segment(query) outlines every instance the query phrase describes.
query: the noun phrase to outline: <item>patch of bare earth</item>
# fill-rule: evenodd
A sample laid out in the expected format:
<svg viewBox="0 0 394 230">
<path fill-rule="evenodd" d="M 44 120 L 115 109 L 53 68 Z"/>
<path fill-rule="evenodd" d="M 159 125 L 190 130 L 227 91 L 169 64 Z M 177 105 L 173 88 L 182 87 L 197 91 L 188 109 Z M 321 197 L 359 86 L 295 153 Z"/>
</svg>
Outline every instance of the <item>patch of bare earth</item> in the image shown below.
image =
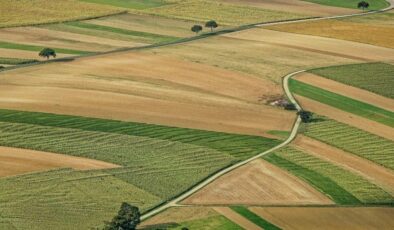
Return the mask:
<svg viewBox="0 0 394 230">
<path fill-rule="evenodd" d="M 234 4 L 246 5 L 256 7 L 273 10 L 284 11 L 294 13 L 305 14 L 313 16 L 318 16 L 339 15 L 348 14 L 357 12 L 357 10 L 335 7 L 326 6 L 298 0 L 222 0 L 222 1 Z"/>
<path fill-rule="evenodd" d="M 37 151 L 22 149 L 6 147 L 0 147 L 0 177 L 10 176 L 27 173 L 39 171 L 44 171 L 52 169 L 61 168 L 72 168 L 78 170 L 87 170 L 98 169 L 115 168 L 120 166 L 105 162 L 101 161 L 84 158 L 65 155 L 46 152 Z"/>
<path fill-rule="evenodd" d="M 281 32 L 257 28 L 259 29 L 252 29 L 225 35 L 227 37 L 257 41 L 278 46 L 301 50 L 319 53 L 334 56 L 358 60 L 371 61 L 375 61 L 394 60 L 394 53 L 392 49 L 388 48 L 374 46 L 360 43 L 329 38 L 319 37 L 309 35 L 305 35 Z"/>
<path fill-rule="evenodd" d="M 358 116 L 330 106 L 308 98 L 299 95 L 295 95 L 296 98 L 301 105 L 305 110 L 311 111 L 328 117 L 334 120 L 351 125 L 360 129 L 374 134 L 394 141 L 394 129 L 386 125 L 373 121 L 369 119 Z"/>
<path fill-rule="evenodd" d="M 391 229 L 394 225 L 394 208 L 384 207 L 304 207 L 288 207 L 284 208 L 280 207 L 252 207 L 251 210 L 266 220 L 278 226 L 283 229 L 301 230 L 310 229 L 337 230 L 338 229 L 364 230 L 377 229 Z"/>
<path fill-rule="evenodd" d="M 346 169 L 354 172 L 364 177 L 377 184 L 392 194 L 394 194 L 394 172 L 388 169 L 378 165 L 370 161 L 326 144 L 313 139 L 302 135 L 298 135 L 297 139 L 293 143 L 297 146 L 311 154 L 319 158 L 329 161 Z"/>
<path fill-rule="evenodd" d="M 311 204 L 332 204 L 332 201 L 306 183 L 296 177 L 261 159 L 258 159 L 231 172 L 219 178 L 181 203 L 187 204 L 204 205 L 228 205 L 235 204 L 258 205 L 288 205 Z"/>
<path fill-rule="evenodd" d="M 214 207 L 216 208 L 212 208 L 219 213 L 224 216 L 228 219 L 237 224 L 243 228 L 249 230 L 262 230 L 262 228 L 261 228 L 255 224 L 239 214 L 234 211 L 228 207 Z"/>
<path fill-rule="evenodd" d="M 124 120 L 130 120 L 142 122 L 202 129 L 258 135 L 263 135 L 266 130 L 289 130 L 294 120 L 294 113 L 262 104 L 260 100 L 262 95 L 269 94 L 279 94 L 283 91 L 279 86 L 269 81 L 255 77 L 201 64 L 193 63 L 163 56 L 133 52 L 124 52 L 80 59 L 65 63 L 54 63 L 26 68 L 5 72 L 0 75 L 0 106 L 4 108 L 88 116 Z"/>
<path fill-rule="evenodd" d="M 389 110 L 394 111 L 394 100 L 371 92 L 351 86 L 337 82 L 338 81 L 331 80 L 314 74 L 308 73 L 302 73 L 294 77 L 300 81 L 320 88 L 348 97 L 361 101 Z"/>
</svg>

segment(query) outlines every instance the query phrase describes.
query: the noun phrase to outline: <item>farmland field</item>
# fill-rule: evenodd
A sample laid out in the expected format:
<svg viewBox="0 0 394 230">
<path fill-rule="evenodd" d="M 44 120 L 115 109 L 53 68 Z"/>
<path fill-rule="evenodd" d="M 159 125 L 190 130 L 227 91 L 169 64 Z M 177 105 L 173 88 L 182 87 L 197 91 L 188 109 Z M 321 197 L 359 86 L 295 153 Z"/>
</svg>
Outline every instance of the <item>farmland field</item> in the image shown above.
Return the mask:
<svg viewBox="0 0 394 230">
<path fill-rule="evenodd" d="M 145 1 L 137 0 L 78 0 L 80 1 L 92 3 L 108 5 L 125 8 L 138 9 L 144 9 L 152 7 L 162 6 L 162 5 L 166 4 L 166 0 L 143 0 Z"/>
<path fill-rule="evenodd" d="M 394 127 L 394 112 L 377 107 L 373 105 L 369 104 L 347 97 L 304 83 L 293 79 L 291 79 L 289 83 L 290 87 L 293 92 L 297 94 L 320 102 L 356 115 L 367 118 L 374 121 L 384 124 L 391 127 Z"/>
<path fill-rule="evenodd" d="M 385 13 L 368 15 L 364 16 L 340 19 L 321 20 L 319 21 L 304 22 L 289 24 L 277 25 L 269 26 L 268 29 L 301 34 L 305 34 L 333 38 L 358 42 L 379 46 L 394 48 L 394 38 L 386 35 L 394 33 L 394 11 L 392 10 Z"/>
<path fill-rule="evenodd" d="M 383 96 L 394 99 L 394 65 L 389 64 L 385 63 L 367 63 L 363 64 L 359 64 L 338 66 L 328 67 L 316 69 L 309 71 L 310 72 L 332 80 L 370 91 Z"/>
<path fill-rule="evenodd" d="M 312 138 L 319 140 L 328 144 L 365 158 L 384 166 L 390 169 L 394 169 L 394 158 L 393 154 L 394 148 L 394 143 L 389 140 L 369 133 L 342 123 L 337 122 L 326 118 L 320 117 L 317 122 L 314 122 L 307 124 L 304 134 Z"/>
<path fill-rule="evenodd" d="M 84 19 L 108 15 L 114 14 L 122 12 L 122 9 L 107 6 L 85 3 L 75 0 L 53 0 L 49 1 L 43 0 L 20 0 L 16 1 L 12 0 L 2 0 L 0 8 L 0 28 L 4 27 L 32 25 L 47 23 L 59 22 Z M 59 9 L 63 10 L 59 14 Z M 13 12 L 12 14 L 8 12 Z"/>
<path fill-rule="evenodd" d="M 386 203 L 391 204 L 394 202 L 394 198 L 389 194 L 374 184 L 362 177 L 333 164 L 315 157 L 297 149 L 291 147 L 287 147 L 277 151 L 263 158 L 282 168 L 307 181 L 312 185 L 332 198 L 335 202 L 339 204 Z"/>
<path fill-rule="evenodd" d="M 349 8 L 357 8 L 358 0 L 349 0 L 345 1 L 339 0 L 304 0 L 307 1 L 324 5 L 335 6 Z M 369 0 L 370 6 L 368 9 L 372 10 L 376 10 L 384 8 L 388 6 L 388 3 L 384 0 L 371 0 L 370 2 Z"/>
<path fill-rule="evenodd" d="M 256 224 L 260 227 L 267 230 L 280 230 L 280 228 L 265 220 L 261 217 L 252 212 L 248 209 L 246 207 L 240 206 L 234 206 L 230 208 L 232 209 L 238 213 L 251 221 Z"/>
</svg>

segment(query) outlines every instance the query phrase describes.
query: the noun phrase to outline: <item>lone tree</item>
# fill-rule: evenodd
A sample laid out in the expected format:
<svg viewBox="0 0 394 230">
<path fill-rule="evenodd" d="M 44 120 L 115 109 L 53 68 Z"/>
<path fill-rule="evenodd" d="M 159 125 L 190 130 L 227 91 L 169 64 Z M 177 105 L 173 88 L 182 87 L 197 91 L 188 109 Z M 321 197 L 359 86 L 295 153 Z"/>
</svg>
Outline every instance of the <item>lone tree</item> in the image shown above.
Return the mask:
<svg viewBox="0 0 394 230">
<path fill-rule="evenodd" d="M 201 25 L 194 25 L 191 29 L 191 31 L 195 32 L 197 34 L 204 29 L 203 28 Z"/>
<path fill-rule="evenodd" d="M 213 29 L 218 27 L 218 23 L 217 25 L 216 21 L 212 20 L 207 22 L 206 21 L 205 27 L 211 28 L 211 32 L 213 32 Z"/>
<path fill-rule="evenodd" d="M 55 50 L 54 50 L 50 48 L 44 48 L 44 49 L 40 51 L 39 56 L 42 57 L 46 57 L 48 60 L 50 56 L 53 56 L 51 57 L 56 58 L 56 54 Z"/>
<path fill-rule="evenodd" d="M 369 3 L 365 1 L 362 1 L 358 3 L 358 8 L 362 8 L 363 10 L 363 11 L 367 8 L 369 7 Z"/>
<path fill-rule="evenodd" d="M 125 202 L 123 202 L 119 211 L 117 215 L 113 218 L 111 222 L 106 223 L 104 230 L 135 230 L 137 225 L 140 223 L 140 213 L 138 207 L 133 206 Z"/>
<path fill-rule="evenodd" d="M 307 123 L 311 122 L 312 120 L 312 113 L 308 111 L 302 110 L 298 112 L 297 115 L 299 115 L 302 121 L 302 122 Z"/>
</svg>

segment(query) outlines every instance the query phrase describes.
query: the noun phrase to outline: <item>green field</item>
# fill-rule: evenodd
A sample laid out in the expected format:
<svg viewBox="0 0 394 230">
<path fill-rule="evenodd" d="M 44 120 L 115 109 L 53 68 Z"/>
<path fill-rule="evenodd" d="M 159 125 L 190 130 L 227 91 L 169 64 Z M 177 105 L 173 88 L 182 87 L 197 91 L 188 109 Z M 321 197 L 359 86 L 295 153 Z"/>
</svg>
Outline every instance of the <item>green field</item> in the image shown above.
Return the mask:
<svg viewBox="0 0 394 230">
<path fill-rule="evenodd" d="M 182 228 L 186 227 L 191 230 L 195 229 L 202 230 L 211 230 L 215 229 L 232 230 L 242 230 L 243 228 L 234 223 L 225 217 L 221 216 L 217 215 L 219 216 L 214 216 L 206 218 L 194 220 L 186 222 L 180 223 L 180 226 L 178 226 L 173 228 L 169 228 L 167 229 L 176 230 L 182 230 Z"/>
<path fill-rule="evenodd" d="M 291 147 L 286 147 L 275 152 L 263 158 L 278 166 L 303 179 L 319 190 L 326 194 L 334 201 L 338 204 L 376 204 L 380 203 L 389 204 L 394 204 L 394 199 L 391 195 L 362 177 L 333 164 L 310 155 L 306 153 Z"/>
<path fill-rule="evenodd" d="M 25 44 L 13 43 L 8 42 L 0 41 L 0 48 L 11 49 L 23 50 L 30 51 L 34 51 L 39 52 L 46 47 L 41 46 L 29 45 Z M 58 48 L 52 48 L 58 53 L 67 54 L 78 55 L 89 54 L 93 52 L 86 51 L 74 50 L 70 49 Z M 38 52 L 37 55 L 38 57 Z"/>
<path fill-rule="evenodd" d="M 137 37 L 136 38 L 135 40 L 139 40 L 145 42 L 151 43 L 170 42 L 176 40 L 180 38 L 175 37 L 156 34 L 138 31 L 135 31 L 118 28 L 100 25 L 90 24 L 91 23 L 77 22 L 70 22 L 65 24 L 67 25 L 84 29 L 95 30 L 99 32 L 97 33 L 103 32 L 107 32 L 124 35 L 133 37 Z"/>
<path fill-rule="evenodd" d="M 299 81 L 292 79 L 291 78 L 289 82 L 290 90 L 294 93 L 306 97 L 307 97 L 320 102 L 342 110 L 374 121 L 387 125 L 394 128 L 394 112 L 389 111 L 375 106 L 370 104 L 355 100 L 351 98 L 334 93 Z"/>
<path fill-rule="evenodd" d="M 390 140 L 380 137 L 359 129 L 323 117 L 319 117 L 316 122 L 307 123 L 304 134 L 310 137 L 326 143 L 354 154 L 370 160 L 391 169 L 394 169 L 394 143 Z"/>
<path fill-rule="evenodd" d="M 0 229 L 29 229 L 33 230 L 50 229 L 90 229 L 97 226 L 102 225 L 104 221 L 110 221 L 119 208 L 121 203 L 125 201 L 140 207 L 142 210 L 146 210 L 161 201 L 161 199 L 153 195 L 102 171 L 78 172 L 68 169 L 64 169 L 15 177 L 0 179 Z"/>
<path fill-rule="evenodd" d="M 78 0 L 80 1 L 92 3 L 108 5 L 125 8 L 138 9 L 144 9 L 148 8 L 161 6 L 166 4 L 165 0 Z"/>
<path fill-rule="evenodd" d="M 31 59 L 26 59 L 12 58 L 0 57 L 0 64 L 13 65 L 23 64 L 27 64 L 37 62 L 37 60 Z"/>
<path fill-rule="evenodd" d="M 306 1 L 319 4 L 331 6 L 341 7 L 348 8 L 352 8 L 356 9 L 358 4 L 361 1 L 357 0 L 304 0 L 302 1 Z M 384 0 L 370 0 L 366 2 L 370 3 L 368 4 L 370 5 L 368 9 L 371 10 L 375 10 L 382 9 L 390 5 Z"/>
<path fill-rule="evenodd" d="M 261 217 L 257 215 L 245 207 L 241 206 L 232 206 L 230 208 L 247 219 L 254 223 L 258 226 L 265 230 L 279 230 L 282 229 L 273 224 L 265 220 Z"/>
<path fill-rule="evenodd" d="M 196 1 L 182 1 L 176 4 L 172 4 L 165 6 L 143 10 L 144 13 L 152 14 L 166 17 L 198 21 L 204 22 L 208 20 L 216 20 L 219 25 L 241 25 L 271 21 L 284 20 L 305 17 L 305 15 L 293 14 L 293 13 L 269 10 L 258 8 L 228 4 L 216 1 L 194 0 Z"/>
<path fill-rule="evenodd" d="M 309 72 L 316 74 L 329 79 L 333 80 L 356 87 L 367 90 L 380 95 L 394 99 L 394 65 L 383 63 L 364 63 L 362 64 L 357 64 L 337 66 L 328 67 L 311 70 Z"/>
</svg>

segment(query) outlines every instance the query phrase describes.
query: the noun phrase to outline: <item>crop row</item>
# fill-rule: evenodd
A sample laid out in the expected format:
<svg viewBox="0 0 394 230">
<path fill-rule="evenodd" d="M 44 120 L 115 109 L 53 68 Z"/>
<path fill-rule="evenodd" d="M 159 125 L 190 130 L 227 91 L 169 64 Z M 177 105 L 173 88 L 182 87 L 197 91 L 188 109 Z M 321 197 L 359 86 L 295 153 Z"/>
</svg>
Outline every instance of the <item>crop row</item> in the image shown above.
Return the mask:
<svg viewBox="0 0 394 230">
<path fill-rule="evenodd" d="M 319 118 L 317 122 L 308 123 L 304 133 L 305 135 L 344 150 L 372 161 L 388 168 L 394 169 L 394 142 L 392 141 L 342 123 L 326 118 Z"/>
<path fill-rule="evenodd" d="M 333 164 L 310 155 L 306 153 L 291 147 L 287 147 L 278 151 L 266 157 L 267 160 L 289 171 L 297 176 L 302 178 L 333 199 L 336 203 L 343 204 L 357 204 L 361 203 L 368 204 L 373 204 L 380 203 L 391 204 L 394 202 L 394 198 L 389 194 L 379 187 L 362 177 Z"/>
</svg>

